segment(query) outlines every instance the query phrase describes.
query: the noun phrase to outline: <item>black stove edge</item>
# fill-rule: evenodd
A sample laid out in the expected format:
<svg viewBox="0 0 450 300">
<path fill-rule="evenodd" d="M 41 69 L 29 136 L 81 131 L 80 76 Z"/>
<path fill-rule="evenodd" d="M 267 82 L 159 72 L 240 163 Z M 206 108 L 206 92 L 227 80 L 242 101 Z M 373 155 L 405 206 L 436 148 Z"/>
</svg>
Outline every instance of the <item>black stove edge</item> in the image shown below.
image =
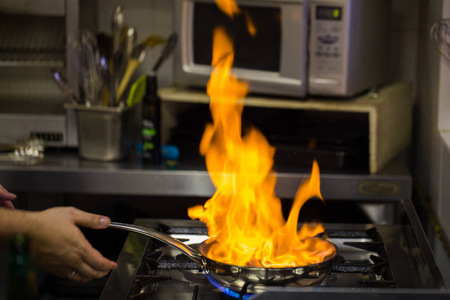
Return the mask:
<svg viewBox="0 0 450 300">
<path fill-rule="evenodd" d="M 402 201 L 403 207 L 413 231 L 415 234 L 416 241 L 418 245 L 422 252 L 423 256 L 430 271 L 433 276 L 432 280 L 435 285 L 440 287 L 447 288 L 445 281 L 436 263 L 432 250 L 422 226 L 420 222 L 419 218 L 411 200 L 404 199 Z"/>
<path fill-rule="evenodd" d="M 296 288 L 288 288 L 270 288 L 265 292 L 252 298 L 252 300 L 267 300 L 271 299 L 296 300 L 300 299 L 305 300 L 362 300 L 377 300 L 381 299 L 386 300 L 421 300 L 425 299 L 442 300 L 446 300 L 450 299 L 450 291 L 441 289 L 366 289 L 333 288 L 325 287 L 320 287 L 300 289 Z"/>
</svg>

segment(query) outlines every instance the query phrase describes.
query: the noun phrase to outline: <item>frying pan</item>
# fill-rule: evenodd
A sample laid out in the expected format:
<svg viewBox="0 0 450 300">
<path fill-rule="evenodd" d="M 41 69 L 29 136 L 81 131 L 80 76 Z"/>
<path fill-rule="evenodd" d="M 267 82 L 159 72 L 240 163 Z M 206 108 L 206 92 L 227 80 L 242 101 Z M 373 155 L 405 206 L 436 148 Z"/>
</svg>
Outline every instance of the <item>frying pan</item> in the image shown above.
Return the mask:
<svg viewBox="0 0 450 300">
<path fill-rule="evenodd" d="M 302 287 L 318 285 L 324 279 L 331 269 L 333 261 L 338 251 L 325 258 L 323 262 L 304 266 L 280 268 L 271 268 L 240 266 L 219 262 L 208 258 L 202 253 L 207 253 L 209 245 L 204 242 L 198 244 L 198 250 L 193 248 L 170 236 L 154 230 L 144 227 L 135 225 L 111 222 L 109 227 L 130 231 L 149 237 L 154 238 L 160 241 L 168 244 L 180 250 L 198 265 L 205 273 L 209 277 L 217 283 L 236 291 L 240 291 L 245 289 L 249 292 L 262 292 L 268 286 L 298 286 Z M 330 243 L 334 248 L 334 245 Z"/>
</svg>

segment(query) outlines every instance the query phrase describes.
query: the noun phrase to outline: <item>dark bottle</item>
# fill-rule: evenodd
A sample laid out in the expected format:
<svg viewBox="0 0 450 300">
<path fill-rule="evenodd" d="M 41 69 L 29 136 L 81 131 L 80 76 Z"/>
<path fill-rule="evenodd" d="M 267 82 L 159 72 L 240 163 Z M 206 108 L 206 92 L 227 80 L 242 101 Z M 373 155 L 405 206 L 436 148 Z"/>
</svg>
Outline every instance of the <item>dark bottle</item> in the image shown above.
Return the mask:
<svg viewBox="0 0 450 300">
<path fill-rule="evenodd" d="M 142 139 L 142 158 L 144 163 L 160 164 L 161 159 L 161 152 L 160 148 L 161 144 L 160 129 L 160 118 L 161 100 L 158 94 L 158 86 L 156 74 L 152 72 L 147 75 L 146 82 L 146 92 L 142 100 L 142 123 L 141 127 Z"/>
<path fill-rule="evenodd" d="M 37 284 L 36 273 L 32 263 L 28 247 L 28 242 L 25 235 L 20 234 L 13 237 L 10 245 L 8 258 L 9 270 L 8 274 L 7 299 L 10 300 L 20 300 L 22 299 L 33 300 L 37 299 Z"/>
</svg>

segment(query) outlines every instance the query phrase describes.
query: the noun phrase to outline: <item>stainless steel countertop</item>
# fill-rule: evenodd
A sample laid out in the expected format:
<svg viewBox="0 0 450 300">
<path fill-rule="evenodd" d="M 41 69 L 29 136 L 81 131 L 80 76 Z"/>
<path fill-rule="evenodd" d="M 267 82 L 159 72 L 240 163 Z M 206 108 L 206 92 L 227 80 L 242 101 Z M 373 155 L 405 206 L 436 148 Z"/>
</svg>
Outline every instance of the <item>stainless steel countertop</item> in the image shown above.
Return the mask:
<svg viewBox="0 0 450 300">
<path fill-rule="evenodd" d="M 13 192 L 110 194 L 114 195 L 193 196 L 208 197 L 212 196 L 215 190 L 202 160 L 180 160 L 177 170 L 168 170 L 161 166 L 144 165 L 137 160 L 131 160 L 119 162 L 98 162 L 85 160 L 79 157 L 76 151 L 61 150 L 45 153 L 44 160 L 38 164 L 26 166 L 8 163 L 0 163 L 0 183 Z M 323 197 L 328 200 L 334 199 L 345 200 L 369 199 L 378 200 L 397 200 L 401 198 L 411 198 L 412 182 L 410 174 L 402 159 L 398 158 L 374 176 L 366 172 L 345 172 L 341 171 L 321 172 L 321 188 Z M 293 198 L 303 178 L 309 176 L 310 170 L 285 166 L 281 167 L 274 166 L 277 176 L 276 195 L 281 198 Z"/>
</svg>

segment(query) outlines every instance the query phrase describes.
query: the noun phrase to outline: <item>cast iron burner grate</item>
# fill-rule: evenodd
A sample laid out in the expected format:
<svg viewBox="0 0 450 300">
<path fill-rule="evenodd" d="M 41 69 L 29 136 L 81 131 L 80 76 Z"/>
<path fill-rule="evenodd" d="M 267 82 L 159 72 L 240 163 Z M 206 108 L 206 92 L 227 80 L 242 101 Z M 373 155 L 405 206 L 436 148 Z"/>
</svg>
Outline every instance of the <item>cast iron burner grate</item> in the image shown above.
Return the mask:
<svg viewBox="0 0 450 300">
<path fill-rule="evenodd" d="M 319 286 L 326 287 L 390 288 L 396 288 L 396 283 L 390 268 L 383 241 L 375 228 L 364 230 L 327 230 L 328 237 L 338 248 L 339 254 L 335 259 L 330 273 Z M 153 239 L 149 239 L 141 264 L 136 273 L 128 299 L 147 299 L 153 293 L 158 293 L 160 289 L 176 289 L 182 286 L 190 291 L 190 299 L 197 299 L 200 290 L 206 290 L 213 293 L 226 290 L 208 279 L 195 263 L 172 247 Z M 172 227 L 160 223 L 157 227 L 161 232 L 172 235 L 184 242 L 189 242 L 191 237 L 207 236 L 207 229 L 203 227 Z M 217 299 L 249 298 L 244 289 L 240 291 L 231 291 L 231 296 L 222 295 Z"/>
</svg>

